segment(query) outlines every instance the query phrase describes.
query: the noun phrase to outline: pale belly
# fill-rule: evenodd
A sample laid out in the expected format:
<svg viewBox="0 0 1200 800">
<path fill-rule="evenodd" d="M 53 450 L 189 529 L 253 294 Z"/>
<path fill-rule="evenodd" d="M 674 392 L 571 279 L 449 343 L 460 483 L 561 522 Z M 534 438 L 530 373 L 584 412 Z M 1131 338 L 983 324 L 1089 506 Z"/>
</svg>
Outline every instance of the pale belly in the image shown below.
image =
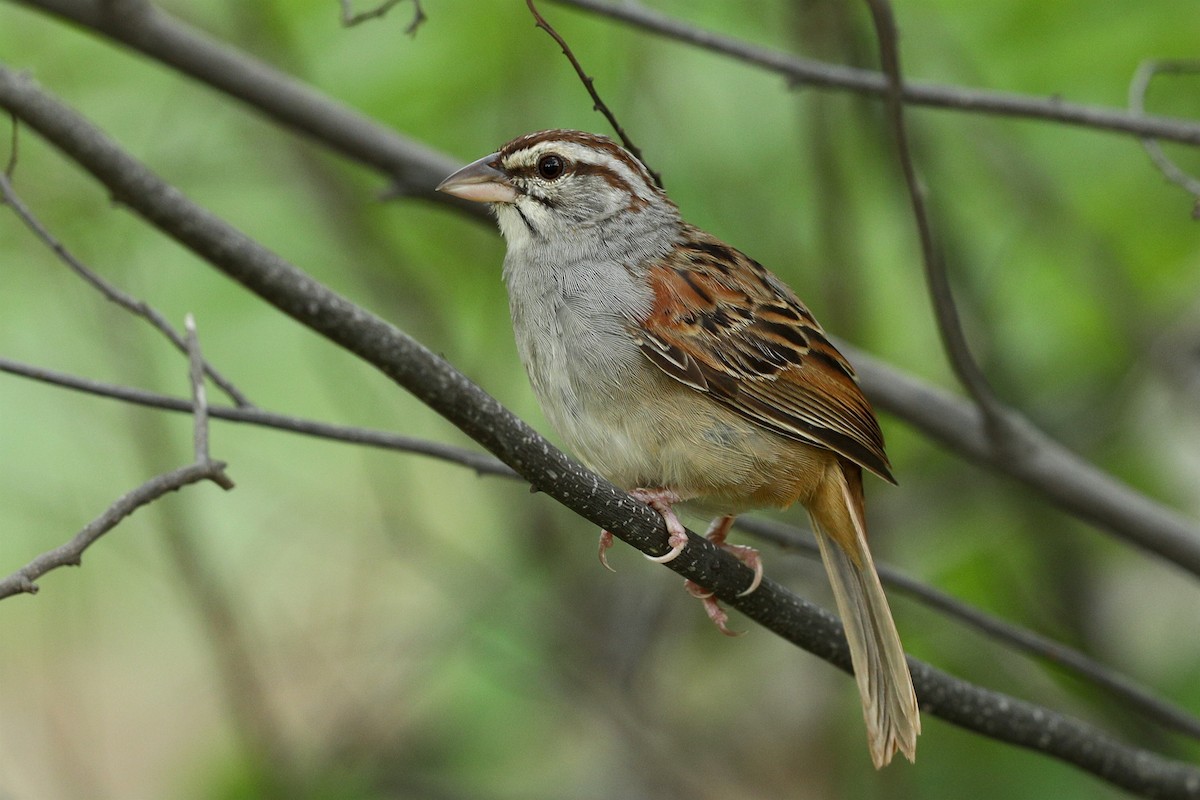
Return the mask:
<svg viewBox="0 0 1200 800">
<path fill-rule="evenodd" d="M 667 488 L 704 511 L 735 514 L 754 507 L 784 507 L 809 496 L 829 452 L 787 440 L 752 423 L 706 395 L 666 376 L 638 351 L 632 350 L 623 357 L 600 365 L 577 358 L 548 367 L 545 352 L 531 363 L 530 378 L 544 412 L 570 452 L 587 466 L 622 488 Z"/>
</svg>

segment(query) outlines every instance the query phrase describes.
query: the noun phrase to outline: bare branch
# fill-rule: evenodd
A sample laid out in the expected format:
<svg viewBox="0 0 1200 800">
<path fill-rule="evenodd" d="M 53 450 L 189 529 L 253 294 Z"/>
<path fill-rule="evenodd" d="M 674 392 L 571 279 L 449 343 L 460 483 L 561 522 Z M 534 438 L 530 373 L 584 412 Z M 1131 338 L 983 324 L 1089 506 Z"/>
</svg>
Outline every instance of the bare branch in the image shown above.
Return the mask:
<svg viewBox="0 0 1200 800">
<path fill-rule="evenodd" d="M 609 108 L 600 97 L 594 85 L 594 78 L 586 74 L 582 66 L 565 40 L 544 18 L 537 9 L 533 0 L 526 0 L 526 5 L 535 19 L 537 27 L 545 31 L 556 41 L 576 72 L 593 101 L 593 109 L 603 114 L 621 140 L 626 149 L 643 164 L 659 188 L 664 188 L 661 176 L 648 165 L 639 147 L 634 144 Z"/>
<path fill-rule="evenodd" d="M 381 18 L 387 14 L 393 7 L 399 4 L 402 0 L 385 0 L 380 5 L 362 12 L 355 13 L 352 8 L 352 0 L 339 0 L 341 13 L 340 17 L 343 27 L 353 27 L 367 20 Z M 427 19 L 421 4 L 421 0 L 411 0 L 414 7 L 413 17 L 405 30 L 406 35 L 414 36 L 422 23 Z"/>
<path fill-rule="evenodd" d="M 207 404 L 203 384 L 203 363 L 195 333 L 194 321 L 189 313 L 186 320 L 188 334 L 189 376 L 193 394 L 191 407 L 194 423 L 195 463 L 155 477 L 120 498 L 68 542 L 41 555 L 19 570 L 0 582 L 0 599 L 21 593 L 37 594 L 38 588 L 35 581 L 47 572 L 62 566 L 79 566 L 83 552 L 102 536 L 139 508 L 152 502 L 170 492 L 203 480 L 210 480 L 227 491 L 235 487 L 225 472 L 225 463 L 211 460 L 208 453 L 207 428 Z"/>
<path fill-rule="evenodd" d="M 1067 102 L 1057 97 L 1043 98 L 996 91 L 909 82 L 904 88 L 903 97 L 907 104 L 950 110 L 1046 121 L 1200 146 L 1200 122 L 1157 116 L 1143 116 L 1119 110 Z M 749 44 L 735 38 L 698 28 L 632 2 L 613 3 L 602 0 L 550 0 L 558 4 L 573 7 L 623 22 L 639 29 L 727 56 L 780 74 L 794 84 L 820 89 L 830 89 L 882 96 L 887 93 L 887 77 L 878 72 L 801 58 Z"/>
<path fill-rule="evenodd" d="M 161 313 L 148 304 L 119 289 L 75 257 L 36 217 L 16 193 L 11 181 L 11 170 L 0 175 L 0 203 L 8 205 L 33 233 L 69 268 L 111 302 L 144 319 L 166 337 L 182 353 L 187 353 L 187 347 L 184 339 Z M 203 370 L 225 393 L 237 406 L 250 406 L 250 402 L 239 389 L 208 363 L 203 362 Z M 14 144 L 12 153 L 16 153 L 16 127 L 14 124 Z M 15 165 L 15 159 L 9 162 Z"/>
<path fill-rule="evenodd" d="M 996 452 L 978 408 L 944 391 L 926 384 L 839 339 L 835 343 L 854 365 L 864 389 L 873 404 L 897 415 L 936 442 L 965 457 L 991 467 L 1015 479 L 1069 513 L 1200 577 L 1200 531 L 1196 522 L 1130 488 L 1056 442 L 1020 415 L 1010 414 L 1010 434 L 1017 440 L 1001 458 Z"/>
<path fill-rule="evenodd" d="M 207 464 L 212 463 L 209 451 L 208 429 L 209 409 L 206 389 L 204 383 L 204 360 L 202 356 L 193 315 L 189 312 L 185 318 L 186 342 L 189 359 L 189 379 L 192 393 L 193 433 L 194 457 L 197 463 Z M 220 469 L 212 479 L 225 490 L 234 489 L 234 482 Z"/>
<path fill-rule="evenodd" d="M 139 508 L 148 504 L 168 493 L 204 480 L 215 480 L 225 466 L 222 462 L 192 464 L 155 477 L 118 499 L 102 514 L 86 526 L 68 542 L 39 556 L 16 572 L 0 581 L 0 599 L 22 593 L 37 594 L 38 587 L 35 581 L 51 570 L 65 566 L 78 566 L 81 562 L 82 554 L 98 539 Z"/>
<path fill-rule="evenodd" d="M 1150 84 L 1157 74 L 1191 74 L 1200 73 L 1200 62 L 1193 60 L 1186 61 L 1176 60 L 1146 60 L 1138 67 L 1131 82 L 1129 92 L 1129 109 L 1136 114 L 1141 115 L 1145 113 L 1145 98 Z M 1143 137 L 1142 143 L 1152 161 L 1168 180 L 1178 185 L 1192 195 L 1194 201 L 1193 214 L 1194 219 L 1200 219 L 1200 180 L 1188 174 L 1178 167 L 1165 153 L 1159 143 L 1153 137 Z"/>
<path fill-rule="evenodd" d="M 919 235 L 924 271 L 942 343 L 956 376 L 983 412 L 990 438 L 1002 449 L 1015 441 L 1009 430 L 1008 412 L 998 400 L 972 355 L 962 327 L 942 254 L 935 241 L 926 203 L 925 188 L 916 174 L 904 116 L 904 84 L 900 63 L 898 36 L 893 13 L 888 0 L 867 0 L 877 32 L 881 63 L 888 80 L 888 88 L 885 97 L 888 118 L 895 140 Z"/>
<path fill-rule="evenodd" d="M 989 636 L 1003 644 L 1054 663 L 1107 690 L 1150 719 L 1175 730 L 1200 738 L 1200 721 L 1104 665 L 1054 640 L 990 615 L 910 577 L 884 563 L 876 563 L 883 583 Z M 471 450 L 383 431 L 344 426 L 278 414 L 255 408 L 209 407 L 210 416 L 228 421 L 246 423 L 330 440 L 422 455 L 473 469 L 477 474 L 516 479 L 521 477 L 497 458 Z M 0 357 L 0 371 L 101 397 L 107 397 L 147 407 L 188 413 L 192 406 L 185 400 L 124 386 L 109 384 L 19 363 Z M 802 536 L 797 528 L 770 520 L 741 516 L 734 527 L 811 558 L 820 558 L 815 542 Z"/>
<path fill-rule="evenodd" d="M 469 449 L 383 431 L 333 424 L 276 413 L 253 407 L 237 408 L 210 406 L 207 414 L 213 418 L 271 428 L 330 440 L 428 456 L 468 467 L 480 475 L 492 475 L 512 478 L 518 476 L 513 470 L 492 456 Z M 100 382 L 17 362 L 0 356 L 0 371 L 98 396 L 111 398 L 147 407 L 192 414 L 193 402 L 139 389 Z"/>
<path fill-rule="evenodd" d="M 662 517 L 562 453 L 444 361 L 394 327 L 349 302 L 190 200 L 120 149 L 89 122 L 36 87 L 31 81 L 0 65 L 0 105 L 8 108 L 107 186 L 123 204 L 283 312 L 367 361 L 506 462 L 537 488 L 645 553 L 657 554 L 669 549 Z M 967 683 L 914 659 L 909 662 L 923 710 L 965 728 L 1066 761 L 1131 791 L 1168 798 L 1200 798 L 1200 769 L 1122 744 L 1087 724 L 1053 711 Z M 834 616 L 767 579 L 750 597 L 737 596 L 752 574 L 740 561 L 703 538 L 690 533 L 688 547 L 667 567 L 703 586 L 766 628 L 848 672 L 851 668 L 844 633 Z"/>
<path fill-rule="evenodd" d="M 411 140 L 343 104 L 337 102 L 276 69 L 180 21 L 143 0 L 114 3 L 109 0 L 15 0 L 20 3 L 68 19 L 145 54 L 245 103 L 250 109 L 357 162 L 380 171 L 390 178 L 395 195 L 411 196 L 448 205 L 481 220 L 488 219 L 487 210 L 480 204 L 459 200 L 434 191 L 435 186 L 462 163 Z"/>
</svg>

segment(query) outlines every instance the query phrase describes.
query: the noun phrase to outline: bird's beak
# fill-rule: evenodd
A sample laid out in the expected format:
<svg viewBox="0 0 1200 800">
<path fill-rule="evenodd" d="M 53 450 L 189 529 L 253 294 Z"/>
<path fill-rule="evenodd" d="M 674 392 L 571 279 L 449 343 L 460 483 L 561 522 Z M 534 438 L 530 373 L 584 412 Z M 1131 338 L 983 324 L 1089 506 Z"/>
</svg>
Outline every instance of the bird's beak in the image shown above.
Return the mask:
<svg viewBox="0 0 1200 800">
<path fill-rule="evenodd" d="M 493 153 L 467 165 L 445 179 L 435 189 L 469 201 L 495 203 L 513 203 L 519 194 L 503 171 L 498 169 L 499 153 Z"/>
</svg>

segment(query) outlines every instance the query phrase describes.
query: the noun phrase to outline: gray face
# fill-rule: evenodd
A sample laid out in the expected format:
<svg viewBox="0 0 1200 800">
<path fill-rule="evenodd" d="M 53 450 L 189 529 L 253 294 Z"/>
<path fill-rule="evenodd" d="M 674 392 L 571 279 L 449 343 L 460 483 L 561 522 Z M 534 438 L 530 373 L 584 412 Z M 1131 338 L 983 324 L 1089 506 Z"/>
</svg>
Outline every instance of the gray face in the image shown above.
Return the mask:
<svg viewBox="0 0 1200 800">
<path fill-rule="evenodd" d="M 581 228 L 600 225 L 622 216 L 622 227 L 645 225 L 650 220 L 638 220 L 641 216 L 660 217 L 664 207 L 674 212 L 673 205 L 652 182 L 644 167 L 624 150 L 605 139 L 575 132 L 566 137 L 555 130 L 520 138 L 505 146 L 492 163 L 516 191 L 513 202 L 496 205 L 506 237 L 519 225 L 525 228 L 525 234 L 537 237 L 552 236 L 555 231 L 577 236 Z"/>
</svg>

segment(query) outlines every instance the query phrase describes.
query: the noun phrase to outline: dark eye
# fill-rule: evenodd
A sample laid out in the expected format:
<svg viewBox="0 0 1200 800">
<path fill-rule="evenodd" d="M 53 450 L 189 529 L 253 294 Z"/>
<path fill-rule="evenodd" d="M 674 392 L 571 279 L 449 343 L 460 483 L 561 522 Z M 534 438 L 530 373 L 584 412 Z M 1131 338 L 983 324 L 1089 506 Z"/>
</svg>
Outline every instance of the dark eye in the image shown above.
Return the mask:
<svg viewBox="0 0 1200 800">
<path fill-rule="evenodd" d="M 562 175 L 565 169 L 565 162 L 560 156 L 553 154 L 547 154 L 539 159 L 537 166 L 538 175 L 547 180 L 552 180 L 556 179 Z"/>
</svg>

